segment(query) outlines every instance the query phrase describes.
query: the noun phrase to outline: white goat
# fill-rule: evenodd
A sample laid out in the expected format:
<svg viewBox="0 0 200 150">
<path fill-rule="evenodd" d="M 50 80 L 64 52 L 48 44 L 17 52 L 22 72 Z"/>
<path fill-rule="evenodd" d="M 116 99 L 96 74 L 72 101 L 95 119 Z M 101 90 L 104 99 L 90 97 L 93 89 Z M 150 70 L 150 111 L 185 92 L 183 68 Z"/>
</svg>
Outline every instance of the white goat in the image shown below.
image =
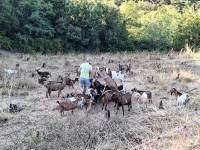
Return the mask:
<svg viewBox="0 0 200 150">
<path fill-rule="evenodd" d="M 112 71 L 112 79 L 120 79 L 123 83 L 124 81 L 124 77 L 127 77 L 127 75 L 121 73 L 121 70 L 118 74 L 116 71 Z"/>
<path fill-rule="evenodd" d="M 93 101 L 94 101 L 96 96 L 97 96 L 97 92 L 94 90 L 96 89 L 90 88 L 88 89 L 88 93 Z"/>
<path fill-rule="evenodd" d="M 176 88 L 172 88 L 170 91 L 172 96 L 173 92 L 174 93 L 176 97 L 177 103 L 179 105 L 183 105 L 184 104 L 185 105 L 188 101 L 189 103 L 189 100 L 193 97 L 190 97 L 188 93 L 185 93 L 183 94 L 177 91 Z"/>
<path fill-rule="evenodd" d="M 142 95 L 144 92 L 147 94 L 149 102 L 152 103 L 152 93 L 149 91 L 138 90 L 137 88 L 134 88 L 131 90 L 133 93 L 136 92 Z"/>
<path fill-rule="evenodd" d="M 135 95 L 134 95 L 138 102 L 138 108 L 140 108 L 140 104 L 143 104 L 143 109 L 144 107 L 145 104 L 146 106 L 146 110 L 147 108 L 147 104 L 149 101 L 147 94 L 145 92 L 141 94 L 136 92 L 135 91 Z"/>
<path fill-rule="evenodd" d="M 84 97 L 81 97 L 81 101 L 80 102 L 79 100 L 77 105 L 81 107 L 83 107 L 84 104 L 83 103 Z M 73 97 L 69 99 L 71 102 L 75 102 L 77 100 Z"/>
<path fill-rule="evenodd" d="M 179 105 L 183 105 L 184 103 L 184 105 L 190 100 L 190 96 L 186 93 L 184 94 L 179 97 L 178 96 L 177 104 Z"/>
<path fill-rule="evenodd" d="M 5 73 L 6 72 L 9 74 L 15 74 L 19 71 L 13 70 L 9 70 L 5 69 Z"/>
</svg>

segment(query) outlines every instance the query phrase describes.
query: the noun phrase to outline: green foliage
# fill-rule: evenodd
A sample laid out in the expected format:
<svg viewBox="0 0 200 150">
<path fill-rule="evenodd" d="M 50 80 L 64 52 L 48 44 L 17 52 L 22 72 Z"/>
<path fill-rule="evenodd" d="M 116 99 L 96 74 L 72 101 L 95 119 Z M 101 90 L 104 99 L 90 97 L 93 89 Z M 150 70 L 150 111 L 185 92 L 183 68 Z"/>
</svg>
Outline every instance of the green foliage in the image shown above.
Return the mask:
<svg viewBox="0 0 200 150">
<path fill-rule="evenodd" d="M 145 15 L 144 20 L 143 18 L 142 23 L 144 26 L 144 33 L 145 31 L 144 37 L 140 38 L 143 39 L 145 39 L 152 43 L 154 45 L 153 49 L 158 48 L 162 50 L 163 50 L 167 47 L 170 47 L 175 44 L 173 42 L 175 36 L 177 32 L 178 24 L 178 18 L 180 18 L 180 15 L 177 10 L 174 6 L 162 6 L 164 7 L 160 7 L 157 11 L 152 11 Z"/>
<path fill-rule="evenodd" d="M 5 36 L 5 32 L 0 32 L 0 39 L 1 47 L 5 49 L 11 49 L 11 43 L 12 41 L 8 38 Z"/>
<path fill-rule="evenodd" d="M 154 4 L 150 4 L 148 7 L 144 7 L 146 3 L 150 2 L 139 2 L 137 3 L 133 1 L 128 1 L 130 2 L 125 2 L 121 4 L 120 10 L 124 17 L 124 21 L 127 22 L 127 28 L 129 32 L 129 39 L 134 45 L 140 49 L 144 49 L 153 50 L 157 49 L 162 50 L 170 50 L 172 47 L 176 50 L 180 50 L 187 43 L 191 45 L 199 45 L 200 40 L 199 39 L 199 34 L 198 30 L 199 22 L 199 12 L 200 11 L 193 9 L 197 7 L 196 3 L 190 6 L 191 2 L 184 2 L 185 6 L 177 10 L 177 6 L 169 5 L 163 5 L 159 7 L 155 5 L 156 1 L 154 1 Z"/>
<path fill-rule="evenodd" d="M 186 43 L 195 47 L 200 47 L 200 34 L 199 30 L 200 20 L 200 14 L 199 10 L 200 6 L 200 2 L 195 0 L 117 0 L 99 0 L 101 1 L 89 0 L 80 1 L 78 0 L 5 0 L 0 2 L 0 42 L 3 48 L 24 52 L 56 53 L 69 52 L 89 52 L 93 53 L 106 52 L 131 51 L 140 49 L 155 50 L 169 50 L 172 48 L 179 51 Z"/>
<path fill-rule="evenodd" d="M 44 54 L 49 53 L 55 54 L 59 52 L 62 52 L 63 48 L 61 42 L 61 40 L 59 39 L 48 39 L 42 38 L 38 38 L 34 40 L 32 46 L 35 51 L 36 52 L 40 52 Z"/>
<path fill-rule="evenodd" d="M 4 34 L 6 38 L 11 39 L 11 47 L 18 50 L 18 51 L 27 52 L 56 53 L 59 52 L 80 51 L 84 52 L 94 50 L 105 51 L 126 50 L 127 46 L 126 46 L 128 34 L 126 30 L 126 25 L 121 22 L 121 16 L 119 11 L 115 5 L 109 6 L 104 3 L 97 3 L 91 0 L 91 1 L 55 0 L 18 0 L 20 1 L 13 0 L 9 1 L 7 0 L 4 4 L 2 1 L 2 7 L 9 9 L 10 11 L 7 16 L 11 17 L 14 13 L 13 20 L 17 23 L 15 23 L 13 28 L 10 27 L 5 30 L 6 34 Z M 11 21 L 7 23 L 11 26 L 12 22 Z M 0 21 L 2 20 L 2 27 L 4 22 L 0 17 Z M 3 40 L 0 41 L 3 43 Z"/>
<path fill-rule="evenodd" d="M 199 28 L 200 24 L 200 11 L 194 11 L 193 7 L 188 7 L 190 8 L 184 8 L 183 10 L 183 14 L 181 15 L 180 22 L 176 39 L 177 46 L 180 45 L 184 45 L 186 43 L 190 45 L 194 45 L 199 46 L 200 44 L 200 32 Z M 180 48 L 179 46 L 178 48 Z"/>
</svg>

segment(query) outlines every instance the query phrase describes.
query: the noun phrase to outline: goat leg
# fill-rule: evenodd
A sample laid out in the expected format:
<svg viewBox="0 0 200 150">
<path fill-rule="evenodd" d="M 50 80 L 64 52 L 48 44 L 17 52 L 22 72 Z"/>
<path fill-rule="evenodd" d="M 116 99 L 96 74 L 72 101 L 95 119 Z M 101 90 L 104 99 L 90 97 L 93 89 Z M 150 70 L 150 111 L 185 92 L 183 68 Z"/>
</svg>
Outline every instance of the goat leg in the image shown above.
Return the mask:
<svg viewBox="0 0 200 150">
<path fill-rule="evenodd" d="M 58 93 L 58 98 L 61 93 L 61 90 L 59 88 Z"/>
<path fill-rule="evenodd" d="M 60 112 L 62 117 L 63 115 L 64 117 L 64 110 L 61 109 Z"/>
<path fill-rule="evenodd" d="M 117 105 L 117 109 L 116 116 L 117 114 L 119 109 L 119 105 Z"/>
<path fill-rule="evenodd" d="M 49 96 L 51 96 L 51 89 L 49 92 Z"/>
<path fill-rule="evenodd" d="M 104 106 L 104 102 L 102 108 L 103 111 Z"/>
<path fill-rule="evenodd" d="M 49 93 L 47 89 L 46 94 L 46 98 L 48 98 L 48 93 Z"/>
<path fill-rule="evenodd" d="M 87 111 L 88 105 L 89 104 L 85 103 L 86 105 L 85 109 L 86 108 Z"/>
<path fill-rule="evenodd" d="M 107 110 L 107 103 L 105 106 L 105 110 Z"/>
<path fill-rule="evenodd" d="M 46 95 L 48 99 L 48 93 L 50 97 L 51 95 L 51 89 L 48 89 L 47 91 L 47 95 Z"/>
<path fill-rule="evenodd" d="M 132 105 L 128 105 L 128 111 L 130 111 L 130 106 Z"/>
<path fill-rule="evenodd" d="M 116 114 L 116 116 L 118 112 L 118 108 Z"/>
<path fill-rule="evenodd" d="M 124 106 L 122 105 L 123 117 L 124 115 Z"/>
</svg>

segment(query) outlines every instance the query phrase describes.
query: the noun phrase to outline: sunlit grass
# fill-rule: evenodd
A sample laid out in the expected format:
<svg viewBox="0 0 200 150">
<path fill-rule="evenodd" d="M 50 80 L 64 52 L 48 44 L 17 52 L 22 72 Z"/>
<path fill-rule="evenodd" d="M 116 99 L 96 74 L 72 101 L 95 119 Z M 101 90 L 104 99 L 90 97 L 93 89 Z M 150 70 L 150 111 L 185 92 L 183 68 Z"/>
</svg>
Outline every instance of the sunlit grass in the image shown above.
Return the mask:
<svg viewBox="0 0 200 150">
<path fill-rule="evenodd" d="M 5 149 L 23 148 L 28 149 L 42 149 L 46 148 L 53 149 L 124 149 L 129 149 L 146 141 L 150 140 L 193 121 L 199 119 L 200 102 L 199 89 L 195 90 L 190 93 L 193 97 L 190 102 L 186 107 L 177 107 L 174 94 L 171 96 L 169 92 L 172 87 L 176 87 L 181 92 L 186 92 L 199 87 L 199 71 L 197 66 L 199 62 L 200 54 L 196 53 L 198 57 L 195 55 L 187 58 L 183 54 L 181 57 L 176 53 L 170 55 L 157 52 L 137 52 L 133 53 L 104 54 L 94 55 L 85 54 L 49 55 L 24 55 L 23 59 L 19 59 L 13 54 L 7 54 L 8 59 L 2 69 L 9 67 L 18 62 L 22 69 L 19 77 L 17 77 L 13 85 L 12 95 L 9 100 L 8 91 L 0 100 L 0 117 L 7 118 L 5 122 L 0 122 L 0 131 L 2 131 L 0 140 Z M 131 93 L 131 89 L 135 87 L 142 90 L 150 90 L 153 95 L 153 104 L 148 104 L 147 110 L 141 110 L 137 108 L 137 102 L 132 99 L 133 109 L 128 113 L 127 106 L 125 106 L 125 117 L 122 116 L 121 107 L 118 115 L 115 115 L 116 109 L 112 102 L 108 104 L 108 108 L 111 112 L 111 119 L 108 121 L 106 117 L 106 112 L 101 110 L 101 104 L 92 106 L 90 113 L 86 113 L 85 108 L 75 109 L 73 116 L 70 112 L 65 112 L 65 116 L 61 117 L 59 111 L 55 108 L 59 105 L 55 102 L 65 100 L 61 97 L 69 93 L 80 93 L 80 89 L 77 82 L 74 89 L 67 87 L 63 90 L 60 98 L 57 97 L 57 92 L 53 92 L 50 98 L 46 99 L 46 88 L 38 83 L 39 76 L 36 73 L 35 69 L 50 71 L 52 75 L 48 80 L 56 80 L 59 75 L 69 74 L 70 79 L 76 77 L 75 69 L 88 58 L 86 57 L 92 57 L 93 61 L 93 67 L 97 66 L 101 67 L 103 66 L 108 67 L 115 71 L 118 71 L 118 64 L 132 64 L 131 74 L 127 73 L 128 77 L 124 79 L 127 86 L 127 91 Z M 157 143 L 155 148 L 160 150 L 177 149 L 177 143 L 179 143 L 183 132 L 177 132 L 168 137 L 162 139 Z M 187 128 L 187 135 L 186 142 L 182 149 L 186 149 L 191 147 L 197 143 L 197 127 Z M 9 113 L 9 103 L 15 103 L 24 108 L 21 112 L 15 113 Z M 5 82 L 1 81 L 0 92 L 7 91 L 6 86 Z M 152 143 L 140 148 L 146 150 L 151 149 Z M 159 104 L 162 99 L 164 110 L 158 109 Z M 48 65 L 44 68 L 41 68 L 43 61 Z M 154 77 L 152 81 L 147 80 L 147 76 Z M 35 77 L 31 79 L 30 75 L 34 71 Z M 25 57 L 30 57 L 30 61 L 26 61 Z M 116 81 L 117 85 L 121 85 L 121 81 Z M 97 78 L 100 82 L 104 82 L 101 78 Z M 112 63 L 108 63 L 110 58 Z M 64 65 L 67 60 L 68 65 Z M 156 67 L 156 63 L 161 65 Z M 176 77 L 180 74 L 179 78 Z"/>
</svg>

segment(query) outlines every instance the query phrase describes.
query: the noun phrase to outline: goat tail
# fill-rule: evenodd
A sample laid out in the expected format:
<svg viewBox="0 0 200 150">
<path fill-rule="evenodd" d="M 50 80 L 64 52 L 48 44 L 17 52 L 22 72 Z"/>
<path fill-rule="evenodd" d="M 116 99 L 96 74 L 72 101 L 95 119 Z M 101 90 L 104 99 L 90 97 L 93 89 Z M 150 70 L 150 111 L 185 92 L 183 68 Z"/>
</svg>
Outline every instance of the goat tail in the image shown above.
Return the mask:
<svg viewBox="0 0 200 150">
<path fill-rule="evenodd" d="M 192 99 L 195 97 L 193 96 L 188 97 L 191 99 Z"/>
<path fill-rule="evenodd" d="M 196 88 L 193 89 L 186 93 L 190 93 L 192 91 L 198 89 Z"/>
<path fill-rule="evenodd" d="M 57 101 L 58 104 L 61 104 L 59 103 L 61 102 Z"/>
</svg>

